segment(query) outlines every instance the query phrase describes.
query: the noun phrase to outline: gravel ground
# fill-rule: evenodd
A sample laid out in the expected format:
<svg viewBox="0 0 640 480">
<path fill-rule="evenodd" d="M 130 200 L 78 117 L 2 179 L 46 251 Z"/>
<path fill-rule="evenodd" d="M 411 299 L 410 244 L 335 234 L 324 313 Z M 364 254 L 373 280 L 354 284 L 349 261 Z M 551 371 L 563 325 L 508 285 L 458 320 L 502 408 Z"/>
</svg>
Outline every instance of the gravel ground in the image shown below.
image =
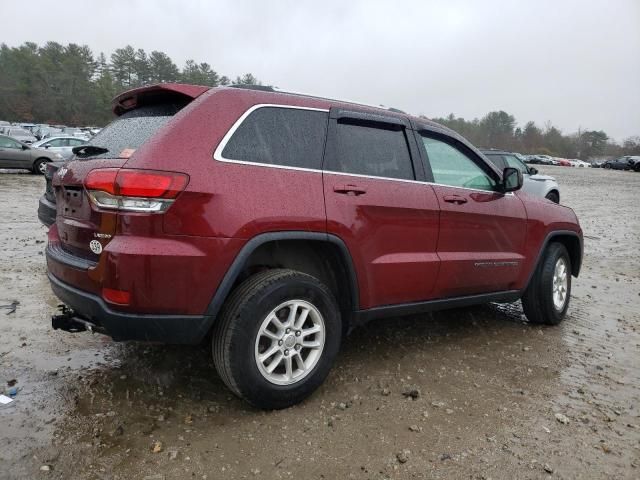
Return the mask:
<svg viewBox="0 0 640 480">
<path fill-rule="evenodd" d="M 556 328 L 527 325 L 519 303 L 506 306 L 493 305 L 374 322 L 354 332 L 345 342 L 336 365 L 325 384 L 305 403 L 279 412 L 256 411 L 231 395 L 214 372 L 208 348 L 116 343 L 103 336 L 52 331 L 49 318 L 58 302 L 48 287 L 43 250 L 47 233 L 36 218 L 37 200 L 43 189 L 43 178 L 21 173 L 0 172 L 0 306 L 19 300 L 15 313 L 0 308 L 0 392 L 15 380 L 18 391 L 14 405 L 0 408 L 0 478 L 156 479 L 293 478 L 315 479 L 502 478 L 640 478 L 640 214 L 638 208 L 640 173 L 549 167 L 541 169 L 558 177 L 564 203 L 576 210 L 586 235 L 583 273 L 573 284 L 573 296 L 566 321 Z"/>
</svg>

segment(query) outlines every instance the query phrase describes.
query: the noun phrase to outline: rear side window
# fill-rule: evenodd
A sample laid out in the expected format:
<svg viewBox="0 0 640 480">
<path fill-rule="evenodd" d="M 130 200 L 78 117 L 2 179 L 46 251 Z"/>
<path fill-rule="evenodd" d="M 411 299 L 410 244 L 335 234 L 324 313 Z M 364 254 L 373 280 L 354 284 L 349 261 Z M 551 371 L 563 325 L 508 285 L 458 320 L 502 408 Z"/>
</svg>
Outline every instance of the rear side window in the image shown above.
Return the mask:
<svg viewBox="0 0 640 480">
<path fill-rule="evenodd" d="M 170 120 L 172 116 L 180 110 L 183 105 L 169 104 L 159 104 L 155 105 L 145 106 L 126 112 L 104 128 L 86 144 L 107 148 L 108 152 L 86 156 L 82 155 L 82 159 L 91 158 L 119 158 L 122 152 L 129 149 L 134 150 L 140 147 Z"/>
<path fill-rule="evenodd" d="M 328 112 L 294 108 L 272 107 L 261 107 L 252 112 L 240 125 L 232 135 L 222 152 L 223 159 L 265 164 L 316 169 L 321 168 L 328 117 Z"/>
<path fill-rule="evenodd" d="M 325 169 L 331 171 L 349 173 L 388 178 L 413 180 L 415 177 L 404 129 L 391 126 L 387 127 L 382 124 L 372 123 L 357 123 L 337 122 L 335 137 L 329 149 Z"/>
</svg>

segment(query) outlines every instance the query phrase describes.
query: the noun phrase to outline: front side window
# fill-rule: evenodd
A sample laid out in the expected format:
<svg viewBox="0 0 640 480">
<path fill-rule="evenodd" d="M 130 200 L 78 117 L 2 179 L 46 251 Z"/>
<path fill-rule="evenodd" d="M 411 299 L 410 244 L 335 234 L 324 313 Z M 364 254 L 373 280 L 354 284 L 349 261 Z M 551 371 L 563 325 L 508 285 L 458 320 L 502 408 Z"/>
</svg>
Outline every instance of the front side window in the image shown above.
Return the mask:
<svg viewBox="0 0 640 480">
<path fill-rule="evenodd" d="M 325 169 L 332 171 L 398 179 L 414 180 L 415 176 L 404 129 L 378 124 L 370 124 L 346 123 L 338 122 L 336 126 L 336 134 L 328 154 Z"/>
<path fill-rule="evenodd" d="M 251 113 L 242 123 L 232 135 L 222 152 L 223 159 L 273 165 L 278 165 L 301 168 L 320 169 L 322 160 L 328 117 L 328 112 L 304 109 L 279 107 L 260 107 Z"/>
<path fill-rule="evenodd" d="M 491 191 L 495 189 L 497 183 L 487 173 L 468 156 L 453 146 L 443 141 L 422 135 L 422 140 L 424 144 L 433 175 L 435 183 L 457 187 L 468 188 Z"/>
</svg>

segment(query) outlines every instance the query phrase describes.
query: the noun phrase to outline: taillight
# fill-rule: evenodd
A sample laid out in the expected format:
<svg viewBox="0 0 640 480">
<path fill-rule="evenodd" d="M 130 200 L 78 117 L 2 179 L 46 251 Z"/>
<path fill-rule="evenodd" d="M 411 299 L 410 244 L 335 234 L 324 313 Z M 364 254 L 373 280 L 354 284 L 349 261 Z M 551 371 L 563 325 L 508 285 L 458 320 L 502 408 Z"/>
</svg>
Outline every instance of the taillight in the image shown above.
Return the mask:
<svg viewBox="0 0 640 480">
<path fill-rule="evenodd" d="M 85 187 L 92 201 L 100 208 L 153 213 L 166 211 L 180 192 L 184 190 L 189 180 L 188 176 L 181 173 L 145 170 L 107 168 L 92 170 L 85 179 Z"/>
</svg>

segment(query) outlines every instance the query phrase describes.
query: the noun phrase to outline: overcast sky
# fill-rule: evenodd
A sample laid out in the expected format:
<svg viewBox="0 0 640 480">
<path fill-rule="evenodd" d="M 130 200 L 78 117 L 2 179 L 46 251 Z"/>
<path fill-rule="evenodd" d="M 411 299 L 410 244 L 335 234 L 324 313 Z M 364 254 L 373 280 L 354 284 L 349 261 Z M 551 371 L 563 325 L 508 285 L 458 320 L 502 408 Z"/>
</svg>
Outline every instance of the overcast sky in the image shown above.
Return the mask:
<svg viewBox="0 0 640 480">
<path fill-rule="evenodd" d="M 331 97 L 396 107 L 411 113 L 437 117 L 452 113 L 470 119 L 500 108 L 514 115 L 520 125 L 531 119 L 542 125 L 549 120 L 568 134 L 580 128 L 602 129 L 617 140 L 640 133 L 640 0 L 574 1 L 491 1 L 331 1 L 166 0 L 52 1 L 2 2 L 3 22 L 0 41 L 15 46 L 29 40 L 41 44 L 48 40 L 86 44 L 96 53 L 108 54 L 127 44 L 144 49 L 165 51 L 181 68 L 187 58 L 210 63 L 217 72 L 232 77 L 250 71 L 265 83 L 285 89 Z"/>
</svg>

